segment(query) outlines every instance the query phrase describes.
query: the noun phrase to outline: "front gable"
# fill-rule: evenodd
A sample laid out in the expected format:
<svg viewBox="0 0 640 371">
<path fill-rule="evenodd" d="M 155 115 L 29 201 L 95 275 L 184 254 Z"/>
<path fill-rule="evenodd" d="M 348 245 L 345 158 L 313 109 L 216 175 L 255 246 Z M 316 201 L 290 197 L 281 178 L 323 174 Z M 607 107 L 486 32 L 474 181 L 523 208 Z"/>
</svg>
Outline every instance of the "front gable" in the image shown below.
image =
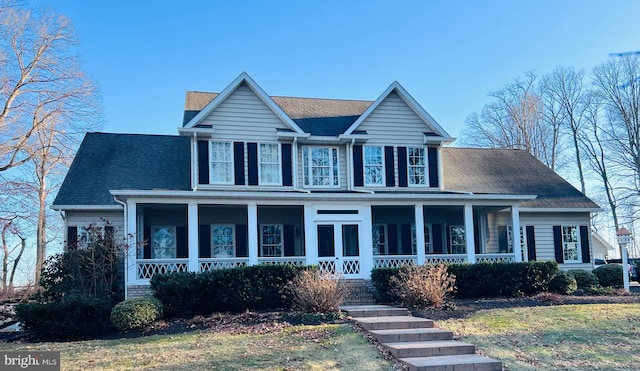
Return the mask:
<svg viewBox="0 0 640 371">
<path fill-rule="evenodd" d="M 393 82 L 380 96 L 345 132 L 344 135 L 350 135 L 356 132 L 366 132 L 370 137 L 369 143 L 398 143 L 410 145 L 422 145 L 427 141 L 427 137 L 431 138 L 438 137 L 444 143 L 454 141 L 448 134 L 409 94 L 399 83 Z"/>
</svg>

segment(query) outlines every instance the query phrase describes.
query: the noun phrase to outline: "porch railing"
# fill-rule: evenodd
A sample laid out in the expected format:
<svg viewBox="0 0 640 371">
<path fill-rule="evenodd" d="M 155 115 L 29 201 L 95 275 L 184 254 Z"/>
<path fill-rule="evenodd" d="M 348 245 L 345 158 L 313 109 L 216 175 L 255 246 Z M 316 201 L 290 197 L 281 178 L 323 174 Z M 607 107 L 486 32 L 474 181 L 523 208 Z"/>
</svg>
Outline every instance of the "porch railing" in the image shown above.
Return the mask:
<svg viewBox="0 0 640 371">
<path fill-rule="evenodd" d="M 154 275 L 177 272 L 184 272 L 188 271 L 188 259 L 146 259 L 137 261 L 137 279 L 151 279 Z"/>
<path fill-rule="evenodd" d="M 384 256 L 380 256 L 374 256 L 374 268 L 397 268 L 408 265 L 417 265 L 417 255 L 402 255 Z"/>
<path fill-rule="evenodd" d="M 463 263 L 467 262 L 467 254 L 429 254 L 425 256 L 425 264 L 448 264 Z"/>
<path fill-rule="evenodd" d="M 241 267 L 248 265 L 248 258 L 199 258 L 199 266 L 200 272 L 205 272 L 210 270 L 230 268 Z"/>
<path fill-rule="evenodd" d="M 512 263 L 515 262 L 515 258 L 514 254 L 506 254 L 502 253 L 504 254 L 479 254 L 475 255 L 476 261 L 478 263 L 487 262 L 491 263 L 500 262 Z"/>
<path fill-rule="evenodd" d="M 320 272 L 332 275 L 359 275 L 361 272 L 360 257 L 345 257 L 340 261 L 333 257 L 327 258 L 318 258 L 318 265 Z"/>
<path fill-rule="evenodd" d="M 306 266 L 306 257 L 302 256 L 297 257 L 262 257 L 258 259 L 258 263 L 266 265 L 284 265 L 288 264 L 296 266 Z"/>
</svg>

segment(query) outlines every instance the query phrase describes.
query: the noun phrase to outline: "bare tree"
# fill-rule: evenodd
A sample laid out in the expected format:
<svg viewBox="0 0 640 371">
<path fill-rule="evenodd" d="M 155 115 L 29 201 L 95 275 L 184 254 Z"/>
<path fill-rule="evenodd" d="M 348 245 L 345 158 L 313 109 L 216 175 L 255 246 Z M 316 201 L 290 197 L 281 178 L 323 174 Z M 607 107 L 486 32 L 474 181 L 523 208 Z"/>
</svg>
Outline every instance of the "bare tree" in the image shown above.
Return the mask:
<svg viewBox="0 0 640 371">
<path fill-rule="evenodd" d="M 480 114 L 472 114 L 466 119 L 467 128 L 461 142 L 473 146 L 500 148 L 519 148 L 527 151 L 551 168 L 555 167 L 555 156 L 557 145 L 557 137 L 552 127 L 543 124 L 543 107 L 535 73 L 531 72 L 526 74 L 524 79 L 518 79 L 499 90 L 488 94 L 494 100 L 483 107 Z"/>
</svg>

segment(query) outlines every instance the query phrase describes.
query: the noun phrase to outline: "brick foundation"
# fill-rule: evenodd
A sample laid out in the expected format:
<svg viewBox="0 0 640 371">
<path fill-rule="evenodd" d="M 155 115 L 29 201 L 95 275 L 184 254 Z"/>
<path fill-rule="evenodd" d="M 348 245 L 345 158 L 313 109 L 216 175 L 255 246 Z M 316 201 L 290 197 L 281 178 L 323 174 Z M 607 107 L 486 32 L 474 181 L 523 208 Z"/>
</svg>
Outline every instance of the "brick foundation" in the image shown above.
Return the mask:
<svg viewBox="0 0 640 371">
<path fill-rule="evenodd" d="M 152 294 L 150 285 L 137 285 L 133 286 L 128 286 L 126 287 L 127 291 L 127 298 L 129 299 L 143 297 L 151 296 Z"/>
<path fill-rule="evenodd" d="M 374 288 L 371 280 L 361 279 L 346 279 L 339 282 L 345 289 L 346 293 L 344 303 L 346 305 L 360 305 L 375 304 L 375 288 Z"/>
</svg>

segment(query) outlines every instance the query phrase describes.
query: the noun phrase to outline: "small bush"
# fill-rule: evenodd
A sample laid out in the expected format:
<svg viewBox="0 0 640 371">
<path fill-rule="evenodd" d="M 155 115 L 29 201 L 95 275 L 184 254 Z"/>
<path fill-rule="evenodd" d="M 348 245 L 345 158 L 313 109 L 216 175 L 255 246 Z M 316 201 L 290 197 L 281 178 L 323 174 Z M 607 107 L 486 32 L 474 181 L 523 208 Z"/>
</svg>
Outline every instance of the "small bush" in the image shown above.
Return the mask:
<svg viewBox="0 0 640 371">
<path fill-rule="evenodd" d="M 391 292 L 391 278 L 399 274 L 399 268 L 376 268 L 371 271 L 371 275 L 372 283 L 376 290 L 376 301 L 379 303 L 384 303 L 384 304 L 397 302 L 399 299 L 396 295 Z"/>
<path fill-rule="evenodd" d="M 576 281 L 578 290 L 583 290 L 587 292 L 591 291 L 592 288 L 599 285 L 598 277 L 594 273 L 590 271 L 579 269 L 573 269 L 566 272 L 574 277 Z"/>
<path fill-rule="evenodd" d="M 85 338 L 113 331 L 113 327 L 109 319 L 112 307 L 111 299 L 83 298 L 71 298 L 60 302 L 38 303 L 28 303 L 16 305 L 16 315 L 24 330 L 28 333 L 42 340 L 73 340 Z"/>
<path fill-rule="evenodd" d="M 339 307 L 342 303 L 344 299 L 345 293 L 344 289 L 339 285 L 339 281 L 331 278 L 329 274 L 322 274 L 317 271 L 312 270 L 308 270 L 300 273 L 291 283 L 291 288 L 293 303 L 293 307 L 308 313 L 334 313 L 339 311 Z"/>
<path fill-rule="evenodd" d="M 113 307 L 110 317 L 111 321 L 116 328 L 121 331 L 127 331 L 142 328 L 162 317 L 162 304 L 157 298 L 136 298 L 123 301 Z"/>
<path fill-rule="evenodd" d="M 602 265 L 592 271 L 596 275 L 601 286 L 605 287 L 609 287 L 618 288 L 623 287 L 623 272 L 622 265 L 616 264 L 605 264 L 607 265 Z"/>
<path fill-rule="evenodd" d="M 573 276 L 563 271 L 559 271 L 556 275 L 551 281 L 549 285 L 549 290 L 554 293 L 565 295 L 570 295 L 574 293 L 577 289 L 577 285 L 576 280 Z"/>
<path fill-rule="evenodd" d="M 185 272 L 177 272 L 175 273 L 154 275 L 150 281 L 153 294 L 162 304 L 165 315 L 169 317 L 183 317 L 187 318 L 196 314 L 196 307 L 198 309 L 199 299 L 203 294 L 202 283 L 197 274 Z"/>
<path fill-rule="evenodd" d="M 395 295 L 399 297 L 402 304 L 411 308 L 424 309 L 428 307 L 440 308 L 456 289 L 455 284 L 456 280 L 455 275 L 448 273 L 446 265 L 426 265 L 424 266 L 408 266 L 401 269 L 399 274 L 391 278 L 391 290 Z"/>
</svg>

